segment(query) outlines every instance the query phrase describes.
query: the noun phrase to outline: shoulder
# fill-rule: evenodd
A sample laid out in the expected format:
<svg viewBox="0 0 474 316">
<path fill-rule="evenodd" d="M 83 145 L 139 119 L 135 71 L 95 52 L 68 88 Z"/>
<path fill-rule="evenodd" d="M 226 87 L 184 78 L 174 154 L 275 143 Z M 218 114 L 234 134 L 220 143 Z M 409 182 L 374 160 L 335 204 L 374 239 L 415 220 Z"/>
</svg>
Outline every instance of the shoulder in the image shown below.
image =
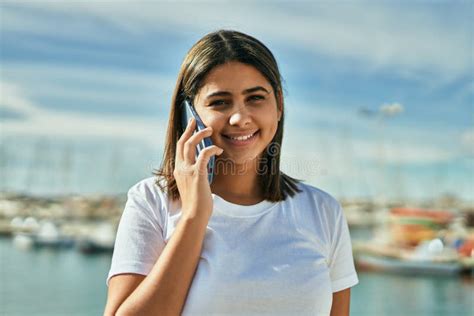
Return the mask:
<svg viewBox="0 0 474 316">
<path fill-rule="evenodd" d="M 299 181 L 298 187 L 301 191 L 295 197 L 300 203 L 304 203 L 314 207 L 318 210 L 323 210 L 329 214 L 338 215 L 337 213 L 341 212 L 341 206 L 337 199 L 327 192 L 323 190 L 312 185 L 306 184 Z"/>
<path fill-rule="evenodd" d="M 166 198 L 166 194 L 160 188 L 156 183 L 156 177 L 149 177 L 144 179 L 143 179 L 131 186 L 128 191 L 128 195 L 129 199 L 134 198 L 140 198 L 148 202 L 163 202 Z"/>
<path fill-rule="evenodd" d="M 289 208 L 294 217 L 298 230 L 302 232 L 314 241 L 315 245 L 319 245 L 322 252 L 329 256 L 330 251 L 338 224 L 342 218 L 342 210 L 339 202 L 329 193 L 315 186 L 299 182 L 298 185 L 300 192 L 293 197 L 290 202 Z"/>
<path fill-rule="evenodd" d="M 133 209 L 138 209 L 142 215 L 146 214 L 162 224 L 166 221 L 164 219 L 169 207 L 167 195 L 156 183 L 157 177 L 149 177 L 139 181 L 130 187 L 127 194 L 127 206 Z"/>
</svg>

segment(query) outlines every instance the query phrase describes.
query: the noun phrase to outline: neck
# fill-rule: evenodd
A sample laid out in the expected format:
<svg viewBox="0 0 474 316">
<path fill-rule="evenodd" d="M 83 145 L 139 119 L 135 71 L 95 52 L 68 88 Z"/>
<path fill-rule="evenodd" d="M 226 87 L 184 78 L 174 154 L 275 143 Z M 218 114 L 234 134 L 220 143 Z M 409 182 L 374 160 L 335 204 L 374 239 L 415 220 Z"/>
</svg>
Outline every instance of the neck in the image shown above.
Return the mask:
<svg viewBox="0 0 474 316">
<path fill-rule="evenodd" d="M 237 204 L 246 205 L 246 204 L 250 205 L 258 203 L 263 199 L 261 187 L 258 182 L 257 170 L 255 166 L 256 160 L 245 163 L 247 164 L 227 164 L 223 166 L 218 164 L 215 166 L 219 166 L 217 170 L 213 181 L 211 185 L 211 191 L 228 201 Z"/>
</svg>

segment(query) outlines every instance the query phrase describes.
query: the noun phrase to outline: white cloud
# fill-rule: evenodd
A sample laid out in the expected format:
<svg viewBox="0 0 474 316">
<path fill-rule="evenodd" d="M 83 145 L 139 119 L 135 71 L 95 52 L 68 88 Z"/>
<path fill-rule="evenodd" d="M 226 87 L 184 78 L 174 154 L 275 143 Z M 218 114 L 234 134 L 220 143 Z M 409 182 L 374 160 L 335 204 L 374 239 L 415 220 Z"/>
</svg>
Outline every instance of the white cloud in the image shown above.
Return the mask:
<svg viewBox="0 0 474 316">
<path fill-rule="evenodd" d="M 3 136 L 13 135 L 26 136 L 43 136 L 52 138 L 63 137 L 74 139 L 101 138 L 111 138 L 132 141 L 149 144 L 155 148 L 159 148 L 163 145 L 164 137 L 167 125 L 167 120 L 159 118 L 120 118 L 101 115 L 95 115 L 79 113 L 57 113 L 53 111 L 45 109 L 39 106 L 25 97 L 21 88 L 12 84 L 2 81 L 1 84 L 2 97 L 1 108 L 21 114 L 24 119 L 17 120 L 4 120 L 1 127 Z"/>
<path fill-rule="evenodd" d="M 367 140 L 359 138 L 354 138 L 345 140 L 340 138 L 340 135 L 335 135 L 328 131 L 319 131 L 315 129 L 297 132 L 297 134 L 304 135 L 297 143 L 294 134 L 286 138 L 284 150 L 288 152 L 290 157 L 317 157 L 313 159 L 326 165 L 326 169 L 340 170 L 340 172 L 345 174 L 357 164 L 363 162 L 391 165 L 392 164 L 429 164 L 449 161 L 459 156 L 457 152 L 451 152 L 441 146 L 434 144 L 426 144 L 410 141 L 400 144 L 389 143 L 389 142 L 382 143 L 375 140 Z"/>
<path fill-rule="evenodd" d="M 127 37 L 146 41 L 153 40 L 161 30 L 172 35 L 191 35 L 197 40 L 203 33 L 220 28 L 236 28 L 260 38 L 270 46 L 282 44 L 312 53 L 335 58 L 338 65 L 348 60 L 351 66 L 367 72 L 389 70 L 393 75 L 422 81 L 424 92 L 431 85 L 434 90 L 437 84 L 449 82 L 472 71 L 472 31 L 463 24 L 432 13 L 421 6 L 378 4 L 363 5 L 348 2 L 284 3 L 262 5 L 226 3 L 179 3 L 146 1 L 141 3 L 100 1 L 96 2 L 45 2 L 41 3 L 12 1 L 2 8 L 2 32 L 22 32 L 87 43 L 96 43 L 109 47 L 116 43 L 123 43 Z M 34 96 L 41 94 L 84 101 L 85 97 L 103 102 L 103 106 L 113 106 L 114 101 L 139 102 L 141 96 L 155 90 L 158 96 L 165 96 L 175 84 L 174 78 L 138 73 L 48 64 L 20 64 L 2 60 L 1 105 L 11 111 L 22 113 L 25 119 L 5 120 L 2 124 L 2 135 L 61 136 L 73 139 L 92 138 L 113 138 L 146 143 L 155 148 L 162 147 L 168 118 L 132 118 L 47 110 Z M 296 177 L 309 177 L 307 166 L 318 168 L 312 178 L 337 178 L 342 182 L 361 177 L 374 186 L 379 176 L 377 162 L 401 165 L 446 162 L 460 154 L 447 144 L 454 126 L 437 130 L 415 126 L 409 128 L 398 126 L 384 126 L 385 138 L 379 139 L 377 126 L 355 117 L 357 111 L 338 106 L 296 104 L 289 109 L 282 162 L 289 168 L 297 168 Z M 74 48 L 62 43 L 31 41 L 24 44 L 43 53 L 53 49 L 69 55 Z M 473 147 L 473 131 L 466 131 L 460 142 L 470 151 Z M 86 44 L 80 54 L 87 57 L 93 54 L 105 54 Z M 402 104 L 387 104 L 383 111 L 400 112 Z M 315 125 L 305 127 L 297 125 L 300 116 Z M 111 53 L 116 59 L 127 58 L 128 52 Z M 369 162 L 371 167 L 362 171 L 357 168 L 364 162 Z M 472 95 L 472 83 L 467 86 L 463 95 Z M 11 9 L 18 5 L 33 9 L 32 11 Z M 137 99 L 128 92 L 136 88 Z M 161 103 L 169 107 L 169 98 Z M 328 122 L 331 128 L 320 124 Z"/>
<path fill-rule="evenodd" d="M 461 143 L 463 147 L 468 154 L 472 156 L 474 156 L 474 129 L 470 129 L 463 132 L 461 136 Z"/>
<path fill-rule="evenodd" d="M 403 112 L 404 111 L 404 107 L 400 103 L 394 102 L 396 103 L 386 103 L 382 105 L 381 104 L 380 110 L 381 114 L 389 116 L 394 116 L 399 114 Z"/>
<path fill-rule="evenodd" d="M 66 97 L 72 100 L 86 96 L 90 99 L 97 99 L 97 101 L 112 101 L 125 100 L 130 101 L 130 107 L 144 97 L 148 97 L 151 93 L 156 98 L 157 106 L 169 105 L 169 99 L 164 98 L 172 93 L 175 83 L 175 79 L 158 73 L 142 72 L 119 69 L 109 69 L 91 66 L 78 66 L 66 64 L 51 63 L 15 62 L 9 62 L 2 65 L 1 80 L 21 86 L 28 95 L 47 95 L 57 97 Z M 112 102 L 101 102 L 105 107 Z"/>
<path fill-rule="evenodd" d="M 99 41 L 114 41 L 109 32 L 102 31 L 95 23 L 100 20 L 116 33 L 124 32 L 135 37 L 146 36 L 149 32 L 160 30 L 185 34 L 203 33 L 219 28 L 237 28 L 260 37 L 306 49 L 316 53 L 349 61 L 356 61 L 367 71 L 376 71 L 380 69 L 390 69 L 395 73 L 406 78 L 425 80 L 436 85 L 438 81 L 449 82 L 472 69 L 471 52 L 472 35 L 467 19 L 446 20 L 442 10 L 457 8 L 459 14 L 469 9 L 469 3 L 458 3 L 456 7 L 441 4 L 407 5 L 399 6 L 388 3 L 341 2 L 293 3 L 260 4 L 210 3 L 179 3 L 146 1 L 141 3 L 119 2 L 102 2 L 46 3 L 36 4 L 32 2 L 22 3 L 26 7 L 50 13 L 56 13 L 57 17 L 70 20 L 67 27 L 58 29 L 56 19 L 47 19 L 39 13 L 25 18 L 22 13 L 7 8 L 3 14 L 6 18 L 2 25 L 5 30 L 18 30 L 43 33 L 66 37 L 72 34 L 77 38 Z M 216 14 L 216 12 L 227 12 L 232 14 Z M 438 11 L 432 10 L 438 6 Z"/>
<path fill-rule="evenodd" d="M 451 141 L 456 132 L 449 130 L 434 130 L 417 126 L 403 126 L 385 123 L 382 127 L 381 121 L 375 121 L 371 125 L 367 120 L 357 119 L 355 110 L 349 108 L 345 109 L 339 106 L 331 106 L 315 103 L 310 107 L 304 104 L 292 104 L 292 108 L 288 109 L 284 141 L 284 150 L 292 157 L 317 157 L 317 161 L 328 169 L 337 170 L 342 174 L 350 174 L 358 162 L 363 162 L 381 164 L 428 164 L 448 161 L 461 155 L 460 148 Z"/>
<path fill-rule="evenodd" d="M 447 151 L 446 149 L 435 145 L 410 142 L 399 144 L 378 144 L 373 142 L 369 142 L 361 140 L 355 140 L 352 147 L 355 149 L 354 156 L 359 159 L 363 159 L 384 164 L 428 164 L 451 161 L 451 159 L 458 157 L 456 153 Z"/>
<path fill-rule="evenodd" d="M 6 109 L 20 114 L 24 114 L 28 116 L 34 116 L 42 112 L 36 107 L 31 101 L 23 97 L 18 87 L 14 85 L 1 80 L 0 81 L 1 101 L 0 105 L 2 109 Z"/>
</svg>

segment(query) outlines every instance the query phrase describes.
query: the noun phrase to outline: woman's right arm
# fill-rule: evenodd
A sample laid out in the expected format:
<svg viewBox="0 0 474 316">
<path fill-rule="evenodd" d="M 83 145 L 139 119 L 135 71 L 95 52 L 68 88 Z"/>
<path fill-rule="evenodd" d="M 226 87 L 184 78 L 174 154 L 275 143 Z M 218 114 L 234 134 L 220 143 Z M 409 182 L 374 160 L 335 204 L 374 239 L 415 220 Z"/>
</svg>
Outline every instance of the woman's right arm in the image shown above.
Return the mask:
<svg viewBox="0 0 474 316">
<path fill-rule="evenodd" d="M 195 156 L 195 147 L 203 138 L 212 134 L 212 129 L 208 128 L 193 135 L 195 121 L 193 118 L 177 144 L 174 175 L 180 195 L 182 208 L 182 215 L 171 237 L 149 273 L 146 277 L 138 274 L 118 274 L 110 279 L 108 297 L 104 315 L 180 315 L 183 307 L 198 264 L 208 222 L 212 212 L 213 205 L 210 187 L 207 176 L 207 164 L 211 155 L 220 155 L 223 150 L 214 145 L 201 151 L 197 160 Z"/>
<path fill-rule="evenodd" d="M 183 306 L 198 263 L 206 230 L 207 222 L 206 218 L 181 218 L 172 236 L 148 276 L 134 275 L 118 275 L 111 278 L 109 284 L 109 297 L 104 315 L 180 315 Z"/>
</svg>

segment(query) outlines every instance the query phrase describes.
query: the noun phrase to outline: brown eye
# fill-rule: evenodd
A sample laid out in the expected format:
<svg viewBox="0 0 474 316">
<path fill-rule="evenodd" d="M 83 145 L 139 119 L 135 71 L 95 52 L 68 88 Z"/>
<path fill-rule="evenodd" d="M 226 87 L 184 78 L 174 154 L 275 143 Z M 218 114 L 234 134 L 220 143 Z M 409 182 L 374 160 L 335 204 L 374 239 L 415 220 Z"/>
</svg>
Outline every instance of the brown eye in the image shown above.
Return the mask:
<svg viewBox="0 0 474 316">
<path fill-rule="evenodd" d="M 209 105 L 210 106 L 218 106 L 223 105 L 227 102 L 224 100 L 214 100 L 216 101 L 212 101 Z"/>
<path fill-rule="evenodd" d="M 262 100 L 266 99 L 262 96 L 258 95 L 254 95 L 248 98 L 252 101 L 256 101 Z"/>
</svg>

